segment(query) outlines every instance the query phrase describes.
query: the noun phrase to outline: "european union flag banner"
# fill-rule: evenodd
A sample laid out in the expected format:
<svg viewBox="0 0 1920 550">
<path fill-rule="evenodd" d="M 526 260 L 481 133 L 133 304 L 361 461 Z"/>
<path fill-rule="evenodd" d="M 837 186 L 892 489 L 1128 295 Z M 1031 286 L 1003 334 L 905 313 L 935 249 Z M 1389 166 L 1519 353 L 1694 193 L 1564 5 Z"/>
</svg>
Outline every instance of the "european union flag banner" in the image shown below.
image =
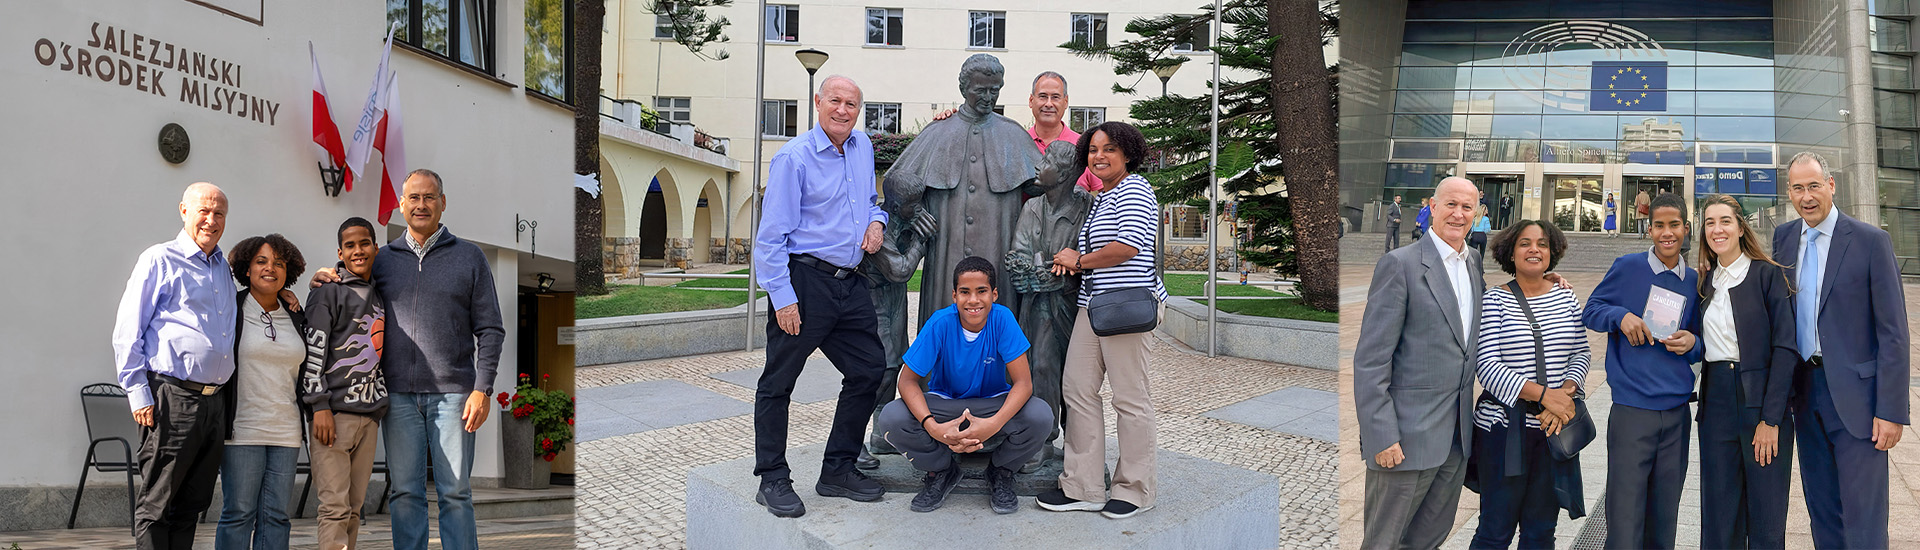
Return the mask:
<svg viewBox="0 0 1920 550">
<path fill-rule="evenodd" d="M 1591 72 L 1592 81 L 1589 111 L 1666 111 L 1667 62 L 1639 61 L 1597 61 L 1592 63 Z"/>
</svg>

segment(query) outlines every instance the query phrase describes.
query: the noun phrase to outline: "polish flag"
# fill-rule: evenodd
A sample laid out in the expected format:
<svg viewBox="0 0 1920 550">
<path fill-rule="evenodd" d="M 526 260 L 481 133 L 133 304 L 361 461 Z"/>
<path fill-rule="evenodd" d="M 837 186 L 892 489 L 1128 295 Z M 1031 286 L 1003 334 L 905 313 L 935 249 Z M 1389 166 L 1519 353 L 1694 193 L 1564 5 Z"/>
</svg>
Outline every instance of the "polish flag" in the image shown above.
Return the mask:
<svg viewBox="0 0 1920 550">
<path fill-rule="evenodd" d="M 330 110 L 329 103 L 317 57 L 310 42 L 310 57 L 313 69 L 313 101 L 312 137 L 321 165 L 333 169 L 342 169 L 345 164 L 345 151 L 339 130 Z M 350 170 L 343 170 L 344 186 L 345 191 L 351 191 L 353 178 Z"/>
<path fill-rule="evenodd" d="M 402 115 L 400 106 L 398 78 L 396 73 L 389 78 L 383 99 L 382 113 L 373 142 L 372 147 L 382 153 L 383 172 L 379 208 L 379 221 L 383 226 L 388 223 L 392 211 L 397 208 L 400 191 L 408 172 L 405 160 Z"/>
</svg>

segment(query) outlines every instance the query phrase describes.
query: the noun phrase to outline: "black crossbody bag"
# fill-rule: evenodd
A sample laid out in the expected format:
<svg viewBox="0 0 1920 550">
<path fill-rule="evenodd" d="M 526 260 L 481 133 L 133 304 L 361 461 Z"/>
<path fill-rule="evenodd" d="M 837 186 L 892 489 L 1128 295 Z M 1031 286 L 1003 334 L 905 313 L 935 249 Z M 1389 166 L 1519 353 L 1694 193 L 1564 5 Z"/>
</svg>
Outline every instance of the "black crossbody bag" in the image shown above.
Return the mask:
<svg viewBox="0 0 1920 550">
<path fill-rule="evenodd" d="M 1098 336 L 1105 337 L 1154 331 L 1159 321 L 1159 299 L 1151 287 L 1135 287 L 1105 290 L 1094 289 L 1091 277 L 1083 277 L 1082 284 L 1087 287 L 1089 298 L 1086 313 L 1093 332 Z M 1088 248 L 1092 247 L 1090 234 L 1091 218 L 1082 223 L 1081 240 Z"/>
<path fill-rule="evenodd" d="M 1587 408 L 1584 397 L 1575 396 L 1573 400 L 1575 415 L 1559 432 L 1547 438 L 1547 444 L 1554 459 L 1562 461 L 1576 457 L 1581 450 L 1597 438 L 1597 429 Z M 1524 293 L 1516 280 L 1509 282 L 1507 286 L 1514 296 L 1529 326 L 1535 342 L 1535 368 L 1536 382 L 1543 387 L 1543 391 L 1552 391 L 1545 366 L 1544 341 L 1541 329 L 1532 312 Z M 1529 412 L 1537 414 L 1544 409 L 1539 403 L 1528 403 Z M 1524 418 L 1510 420 L 1524 427 Z M 1510 428 L 1511 434 L 1519 432 Z"/>
</svg>

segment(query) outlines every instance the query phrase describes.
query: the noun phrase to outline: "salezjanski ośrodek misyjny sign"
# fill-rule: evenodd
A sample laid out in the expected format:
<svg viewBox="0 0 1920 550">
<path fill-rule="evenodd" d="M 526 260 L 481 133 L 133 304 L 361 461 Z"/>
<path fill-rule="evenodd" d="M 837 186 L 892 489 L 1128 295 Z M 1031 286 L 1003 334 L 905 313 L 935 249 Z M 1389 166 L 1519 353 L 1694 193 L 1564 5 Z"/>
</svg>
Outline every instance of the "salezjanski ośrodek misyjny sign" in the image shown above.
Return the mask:
<svg viewBox="0 0 1920 550">
<path fill-rule="evenodd" d="M 84 43 L 77 45 L 42 37 L 33 44 L 33 55 L 41 65 L 160 97 L 171 97 L 183 102 L 272 126 L 276 124 L 280 103 L 248 94 L 241 90 L 242 66 L 208 53 L 94 21 Z"/>
</svg>

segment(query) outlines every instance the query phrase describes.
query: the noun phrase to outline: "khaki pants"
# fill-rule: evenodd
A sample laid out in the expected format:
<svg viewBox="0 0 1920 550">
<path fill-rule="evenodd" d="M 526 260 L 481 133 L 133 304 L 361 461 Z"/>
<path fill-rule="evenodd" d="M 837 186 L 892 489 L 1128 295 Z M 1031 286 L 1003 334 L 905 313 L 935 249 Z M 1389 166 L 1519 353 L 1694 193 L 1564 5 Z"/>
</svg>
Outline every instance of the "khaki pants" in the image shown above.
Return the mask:
<svg viewBox="0 0 1920 550">
<path fill-rule="evenodd" d="M 1058 482 L 1066 496 L 1077 500 L 1093 502 L 1107 501 L 1105 482 L 1105 429 L 1103 407 L 1099 394 L 1103 379 L 1111 385 L 1113 406 L 1116 412 L 1120 456 L 1112 476 L 1111 496 L 1143 508 L 1153 505 L 1156 493 L 1156 415 L 1150 400 L 1147 375 L 1149 332 L 1105 337 L 1094 335 L 1085 308 L 1079 308 L 1065 358 L 1062 398 L 1066 405 L 1064 470 Z M 1164 319 L 1164 303 L 1160 314 Z"/>
<path fill-rule="evenodd" d="M 320 550 L 354 549 L 361 520 L 361 511 L 375 460 L 379 422 L 372 417 L 353 413 L 333 413 L 335 439 L 331 447 L 309 440 L 312 482 L 318 489 L 318 540 Z"/>
</svg>

